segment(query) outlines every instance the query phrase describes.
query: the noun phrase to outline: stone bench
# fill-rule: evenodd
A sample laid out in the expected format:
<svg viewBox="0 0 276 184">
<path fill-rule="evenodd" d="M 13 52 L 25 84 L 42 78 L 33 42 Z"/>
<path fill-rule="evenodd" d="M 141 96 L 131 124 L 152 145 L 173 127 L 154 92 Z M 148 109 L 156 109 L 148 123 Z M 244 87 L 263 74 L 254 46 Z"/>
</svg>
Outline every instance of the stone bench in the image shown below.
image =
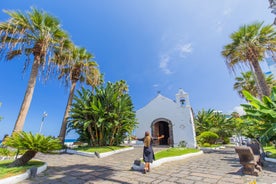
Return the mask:
<svg viewBox="0 0 276 184">
<path fill-rule="evenodd" d="M 259 174 L 262 170 L 262 168 L 260 164 L 260 155 L 256 154 L 256 155 L 254 154 L 252 148 L 247 146 L 239 146 L 235 147 L 236 154 L 237 152 L 239 157 L 239 158 L 241 166 L 242 164 L 243 166 L 243 173 L 246 174 L 258 176 Z"/>
</svg>

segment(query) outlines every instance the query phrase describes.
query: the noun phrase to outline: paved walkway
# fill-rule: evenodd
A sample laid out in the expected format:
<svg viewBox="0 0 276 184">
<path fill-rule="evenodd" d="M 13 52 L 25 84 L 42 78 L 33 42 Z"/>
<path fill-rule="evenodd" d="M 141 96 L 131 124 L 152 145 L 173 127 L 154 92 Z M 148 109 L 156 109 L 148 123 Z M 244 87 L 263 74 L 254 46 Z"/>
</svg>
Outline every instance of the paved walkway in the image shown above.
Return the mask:
<svg viewBox="0 0 276 184">
<path fill-rule="evenodd" d="M 195 157 L 179 161 L 165 163 L 158 167 L 152 169 L 150 173 L 144 174 L 130 169 L 134 160 L 141 157 L 143 148 L 139 147 L 132 150 L 115 154 L 111 156 L 103 158 L 94 158 L 76 155 L 63 154 L 57 155 L 46 155 L 40 154 L 36 157 L 48 163 L 48 169 L 33 179 L 26 180 L 21 184 L 35 184 L 39 183 L 48 184 L 86 184 L 117 183 L 134 184 L 153 183 L 168 184 L 172 183 L 187 184 L 247 184 L 251 181 L 257 180 L 257 184 L 269 184 L 276 183 L 276 163 L 267 163 L 260 177 L 244 175 L 242 173 L 238 158 L 233 149 L 228 148 L 228 149 L 217 151 L 211 151 Z M 156 152 L 160 148 L 154 148 Z"/>
</svg>

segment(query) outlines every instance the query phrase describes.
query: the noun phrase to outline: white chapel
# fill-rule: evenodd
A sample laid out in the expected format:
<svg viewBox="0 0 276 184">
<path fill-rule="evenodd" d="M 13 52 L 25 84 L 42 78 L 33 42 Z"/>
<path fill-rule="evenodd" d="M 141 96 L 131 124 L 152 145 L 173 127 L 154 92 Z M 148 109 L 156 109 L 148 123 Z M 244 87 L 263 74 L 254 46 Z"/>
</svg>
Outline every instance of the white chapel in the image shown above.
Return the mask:
<svg viewBox="0 0 276 184">
<path fill-rule="evenodd" d="M 137 136 L 140 137 L 144 136 L 144 131 L 150 131 L 152 136 L 155 137 L 163 135 L 166 136 L 160 140 L 155 142 L 155 145 L 160 145 L 177 146 L 181 143 L 185 143 L 187 147 L 195 148 L 196 146 L 195 132 L 193 116 L 192 109 L 190 105 L 189 96 L 181 87 L 176 95 L 175 101 L 161 95 L 160 93 L 144 107 L 136 111 L 136 117 L 138 122 L 138 126 L 135 131 Z"/>
</svg>

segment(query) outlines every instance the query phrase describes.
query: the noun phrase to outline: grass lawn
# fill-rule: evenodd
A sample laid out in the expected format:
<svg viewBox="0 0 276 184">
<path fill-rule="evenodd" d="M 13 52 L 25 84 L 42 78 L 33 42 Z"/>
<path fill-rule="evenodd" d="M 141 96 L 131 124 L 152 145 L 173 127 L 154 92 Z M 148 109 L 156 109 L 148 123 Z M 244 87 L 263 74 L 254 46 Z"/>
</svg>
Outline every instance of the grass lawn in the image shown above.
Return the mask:
<svg viewBox="0 0 276 184">
<path fill-rule="evenodd" d="M 202 148 L 216 148 L 224 145 L 220 144 L 212 144 L 207 146 L 201 145 L 199 146 Z"/>
<path fill-rule="evenodd" d="M 162 158 L 169 157 L 180 156 L 186 154 L 199 152 L 201 150 L 196 149 L 186 148 L 168 148 L 170 149 L 163 150 L 159 152 L 155 153 L 155 159 L 157 160 Z"/>
<path fill-rule="evenodd" d="M 27 171 L 27 169 L 28 169 L 34 166 L 39 167 L 45 164 L 43 163 L 45 162 L 37 161 L 33 160 L 29 161 L 27 165 L 19 167 L 15 167 L 9 168 L 6 166 L 13 161 L 15 160 L 2 160 L 4 161 L 0 161 L 0 179 L 2 179 L 13 176 L 21 174 Z"/>
<path fill-rule="evenodd" d="M 129 148 L 129 146 L 106 146 L 102 147 L 80 147 L 75 149 L 75 150 L 87 152 L 93 152 L 91 153 L 95 152 L 102 153 L 113 151 L 118 150 L 125 148 Z"/>
<path fill-rule="evenodd" d="M 275 146 L 264 146 L 263 148 L 266 153 L 267 151 L 271 152 L 271 155 L 269 155 L 269 158 L 276 158 L 276 150 Z"/>
</svg>

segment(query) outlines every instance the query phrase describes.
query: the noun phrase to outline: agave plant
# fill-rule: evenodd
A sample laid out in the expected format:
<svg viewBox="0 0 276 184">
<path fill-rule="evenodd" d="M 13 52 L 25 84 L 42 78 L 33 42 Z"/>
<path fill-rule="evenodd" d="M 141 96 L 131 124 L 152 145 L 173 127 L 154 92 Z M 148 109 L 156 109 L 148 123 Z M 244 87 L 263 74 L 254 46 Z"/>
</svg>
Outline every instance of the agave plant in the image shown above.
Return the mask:
<svg viewBox="0 0 276 184">
<path fill-rule="evenodd" d="M 50 136 L 45 136 L 41 134 L 37 134 L 33 135 L 32 133 L 22 132 L 14 132 L 11 137 L 7 137 L 3 143 L 5 146 L 9 146 L 20 150 L 26 150 L 26 152 L 20 157 L 10 164 L 9 167 L 16 167 L 25 165 L 28 161 L 35 157 L 35 156 L 37 152 L 48 153 L 54 150 L 58 150 L 61 149 L 61 144 L 59 140 L 60 139 L 55 139 Z"/>
<path fill-rule="evenodd" d="M 258 120 L 259 122 L 259 126 L 260 138 L 261 142 L 266 142 L 276 135 L 276 86 L 272 88 L 270 96 L 265 96 L 260 100 L 257 98 L 253 96 L 247 91 L 243 91 L 243 95 L 244 95 L 249 104 L 242 104 L 243 107 L 246 113 L 246 117 L 248 117 L 251 119 Z"/>
</svg>

